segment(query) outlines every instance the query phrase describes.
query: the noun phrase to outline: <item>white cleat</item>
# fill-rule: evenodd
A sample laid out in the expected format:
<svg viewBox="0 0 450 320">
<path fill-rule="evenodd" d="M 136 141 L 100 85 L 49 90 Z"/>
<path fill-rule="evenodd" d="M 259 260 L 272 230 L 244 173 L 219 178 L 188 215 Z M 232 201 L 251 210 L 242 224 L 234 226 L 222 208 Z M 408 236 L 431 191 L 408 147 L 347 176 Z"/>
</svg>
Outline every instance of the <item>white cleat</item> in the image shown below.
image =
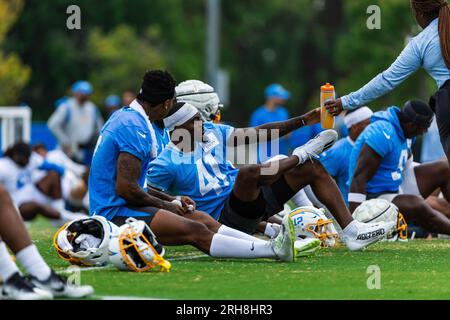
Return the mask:
<svg viewBox="0 0 450 320">
<path fill-rule="evenodd" d="M 294 225 L 292 220 L 288 215 L 284 217 L 281 225 L 281 229 L 277 237 L 271 240 L 272 248 L 279 259 L 285 262 L 291 262 L 295 261 L 295 251 L 294 247 L 295 239 L 295 232 Z"/>
<path fill-rule="evenodd" d="M 376 223 L 357 223 L 357 233 L 353 236 L 343 235 L 343 239 L 350 251 L 356 251 L 365 249 L 366 247 L 379 241 L 385 238 L 396 226 L 396 222 L 380 222 Z"/>
<path fill-rule="evenodd" d="M 306 238 L 304 239 L 296 240 L 294 244 L 295 254 L 297 258 L 311 255 L 315 253 L 319 248 L 320 250 L 321 242 L 319 239 L 311 238 Z"/>
<path fill-rule="evenodd" d="M 39 281 L 38 279 L 31 276 L 30 277 L 31 282 L 37 287 L 52 293 L 54 297 L 79 298 L 84 298 L 89 296 L 93 294 L 94 290 L 92 286 L 86 285 L 78 285 L 72 284 L 64 277 L 57 274 L 52 270 L 50 277 L 44 281 Z"/>
<path fill-rule="evenodd" d="M 18 273 L 15 273 L 11 278 L 6 281 L 0 289 L 0 299 L 11 300 L 49 300 L 53 299 L 53 295 L 49 291 L 43 290 L 35 286 L 35 285 L 28 281 L 28 279 L 22 276 Z"/>
<path fill-rule="evenodd" d="M 334 130 L 325 130 L 317 135 L 317 136 L 306 143 L 306 144 L 295 149 L 292 154 L 299 158 L 299 165 L 302 164 L 308 160 L 312 160 L 313 158 L 317 159 L 321 153 L 327 150 L 336 142 L 338 138 L 338 133 Z"/>
</svg>

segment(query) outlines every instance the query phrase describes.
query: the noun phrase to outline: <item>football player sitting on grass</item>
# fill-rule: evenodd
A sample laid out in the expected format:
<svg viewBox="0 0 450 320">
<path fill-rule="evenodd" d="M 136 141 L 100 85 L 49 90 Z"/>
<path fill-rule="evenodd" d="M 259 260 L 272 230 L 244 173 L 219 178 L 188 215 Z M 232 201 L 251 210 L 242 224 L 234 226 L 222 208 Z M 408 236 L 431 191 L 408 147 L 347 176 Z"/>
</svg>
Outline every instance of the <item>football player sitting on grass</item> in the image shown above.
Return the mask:
<svg viewBox="0 0 450 320">
<path fill-rule="evenodd" d="M 89 179 L 90 210 L 92 215 L 100 215 L 119 226 L 123 226 L 130 217 L 145 222 L 162 245 L 191 245 L 215 258 L 270 258 L 291 261 L 295 259 L 294 241 L 295 237 L 294 226 L 290 219 L 284 219 L 280 234 L 272 241 L 263 241 L 219 223 L 206 214 L 196 210 L 196 204 L 188 197 L 176 197 L 144 187 L 150 162 L 157 156 L 159 145 L 151 122 L 163 119 L 172 108 L 175 98 L 175 81 L 169 73 L 161 71 L 150 71 L 145 74 L 141 92 L 131 104 L 115 112 L 102 129 L 94 154 Z M 317 245 L 315 241 L 305 243 L 306 246 Z"/>
<path fill-rule="evenodd" d="M 261 164 L 246 165 L 236 169 L 227 158 L 230 151 L 237 146 L 236 141 L 245 144 L 249 135 L 257 136 L 260 144 L 271 138 L 272 130 L 277 130 L 281 137 L 302 126 L 317 123 L 319 119 L 319 113 L 317 109 L 305 115 L 282 122 L 268 124 L 255 128 L 238 129 L 228 126 L 204 122 L 196 108 L 187 103 L 177 103 L 164 119 L 164 125 L 171 133 L 171 142 L 151 164 L 147 180 L 151 187 L 176 195 L 181 194 L 189 196 L 197 204 L 197 209 L 206 212 L 224 225 L 252 234 L 260 222 L 282 210 L 284 203 L 305 186 L 310 185 L 320 201 L 328 207 L 344 231 L 343 239 L 350 250 L 360 250 L 381 239 L 394 227 L 394 223 L 364 224 L 354 220 L 347 208 L 337 186 L 318 161 L 314 159 L 323 151 L 332 146 L 338 137 L 334 130 L 324 131 L 305 145 L 295 149 L 290 157 Z"/>
<path fill-rule="evenodd" d="M 61 178 L 64 174 L 64 168 L 53 163 L 47 161 L 37 153 L 33 152 L 30 145 L 22 142 L 18 142 L 9 148 L 0 160 L 0 182 L 10 194 L 22 217 L 26 221 L 32 220 L 39 214 L 61 225 L 65 222 L 85 217 L 85 214 L 71 212 L 65 209 L 65 204 L 62 197 Z M 38 170 L 45 173 L 38 176 L 35 175 Z"/>
<path fill-rule="evenodd" d="M 413 168 L 412 161 L 407 161 L 411 152 L 412 139 L 424 133 L 429 127 L 433 118 L 433 111 L 426 103 L 419 101 L 407 101 L 402 110 L 396 107 L 390 107 L 385 111 L 376 113 L 372 118 L 372 122 L 358 138 L 352 151 L 350 159 L 350 191 L 348 199 L 352 211 L 365 200 L 378 198 L 390 201 L 396 205 L 404 216 L 407 222 L 413 221 L 430 232 L 450 235 L 450 219 L 441 213 L 430 207 L 424 199 L 440 188 L 446 200 L 450 201 L 450 170 L 444 162 L 420 165 Z M 403 181 L 405 177 L 405 171 L 407 179 L 412 179 L 417 181 Z"/>
</svg>

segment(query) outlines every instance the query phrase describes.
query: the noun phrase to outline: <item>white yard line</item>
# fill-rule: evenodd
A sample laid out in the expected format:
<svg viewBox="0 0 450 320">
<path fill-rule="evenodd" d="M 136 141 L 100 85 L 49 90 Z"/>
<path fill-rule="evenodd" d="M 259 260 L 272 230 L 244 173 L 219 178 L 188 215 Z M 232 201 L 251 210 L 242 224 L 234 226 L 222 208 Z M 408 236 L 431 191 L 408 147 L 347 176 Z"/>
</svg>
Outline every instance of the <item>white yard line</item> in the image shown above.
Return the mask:
<svg viewBox="0 0 450 320">
<path fill-rule="evenodd" d="M 202 255 L 188 256 L 176 258 L 168 259 L 170 261 L 176 261 L 191 260 L 207 257 L 208 257 L 208 255 L 204 255 L 204 254 Z"/>
<path fill-rule="evenodd" d="M 106 300 L 170 300 L 168 299 L 153 297 L 145 297 L 123 296 L 107 296 L 95 295 L 91 297 L 95 299 Z M 201 258 L 208 257 L 208 255 L 203 254 L 201 255 L 197 255 L 180 257 L 171 259 L 168 261 L 177 261 L 192 260 Z M 88 271 L 105 270 L 115 268 L 111 265 L 100 267 L 93 267 L 79 268 L 80 271 Z M 65 273 L 72 273 L 75 271 L 69 267 L 69 269 L 59 271 L 58 273 L 64 274 Z"/>
<path fill-rule="evenodd" d="M 179 261 L 192 260 L 201 258 L 208 257 L 208 255 L 202 255 L 188 256 L 175 258 L 167 259 L 170 261 Z M 115 267 L 111 265 L 106 265 L 108 266 L 98 267 L 84 267 L 86 268 L 80 267 L 79 270 L 82 271 L 92 271 L 103 270 L 112 269 Z M 71 266 L 67 269 L 58 271 L 58 273 L 64 274 L 67 273 L 73 273 L 75 269 L 71 269 Z"/>
<path fill-rule="evenodd" d="M 92 271 L 110 269 L 114 267 L 111 265 L 106 265 L 108 266 L 96 267 L 81 267 L 80 266 L 79 271 Z M 68 268 L 67 269 L 58 271 L 58 273 L 63 273 L 61 274 L 70 273 L 72 274 L 74 271 L 73 266 L 72 266 Z"/>
<path fill-rule="evenodd" d="M 169 300 L 167 299 L 158 298 L 150 297 L 142 297 L 124 296 L 95 296 L 95 295 L 91 297 L 95 299 L 106 300 Z"/>
</svg>

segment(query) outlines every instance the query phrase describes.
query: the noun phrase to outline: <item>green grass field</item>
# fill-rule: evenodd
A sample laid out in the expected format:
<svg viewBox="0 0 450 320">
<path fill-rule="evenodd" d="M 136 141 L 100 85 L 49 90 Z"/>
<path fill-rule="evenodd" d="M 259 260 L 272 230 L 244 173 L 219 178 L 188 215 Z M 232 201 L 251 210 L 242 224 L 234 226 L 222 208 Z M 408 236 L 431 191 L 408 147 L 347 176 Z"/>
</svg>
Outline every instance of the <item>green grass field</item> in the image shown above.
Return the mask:
<svg viewBox="0 0 450 320">
<path fill-rule="evenodd" d="M 94 285 L 96 298 L 116 296 L 124 297 L 170 299 L 336 299 L 450 299 L 450 240 L 415 240 L 407 243 L 381 243 L 370 247 L 364 252 L 350 252 L 343 247 L 334 249 L 322 249 L 315 255 L 290 264 L 267 260 L 242 261 L 236 260 L 215 260 L 206 256 L 192 247 L 166 247 L 166 257 L 173 265 L 170 273 L 138 273 L 122 272 L 110 267 L 98 270 L 81 270 L 81 282 Z M 50 241 L 55 230 L 42 221 L 31 225 L 30 231 L 35 242 L 49 264 L 59 272 L 70 266 L 58 258 Z M 369 290 L 367 286 L 368 273 L 367 268 L 372 265 L 378 265 L 381 271 L 381 289 Z"/>
</svg>

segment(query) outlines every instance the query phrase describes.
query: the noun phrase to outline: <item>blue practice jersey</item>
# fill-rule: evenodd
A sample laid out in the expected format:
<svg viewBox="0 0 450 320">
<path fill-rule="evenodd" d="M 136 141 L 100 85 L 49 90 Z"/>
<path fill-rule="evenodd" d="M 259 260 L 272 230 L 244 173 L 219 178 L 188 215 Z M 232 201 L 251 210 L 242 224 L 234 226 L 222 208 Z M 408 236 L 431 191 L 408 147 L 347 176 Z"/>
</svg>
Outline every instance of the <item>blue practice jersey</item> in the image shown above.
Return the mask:
<svg viewBox="0 0 450 320">
<path fill-rule="evenodd" d="M 283 107 L 278 107 L 272 111 L 268 110 L 266 106 L 262 106 L 255 110 L 251 116 L 250 123 L 249 122 L 250 127 L 254 127 L 273 122 L 284 121 L 289 120 L 289 114 L 287 110 Z M 280 154 L 284 155 L 288 154 L 288 139 L 284 137 L 276 141 L 274 141 L 271 143 L 278 143 L 278 151 L 273 149 L 270 141 L 266 145 L 260 144 L 258 148 L 258 158 L 260 162 L 264 162 L 273 157 Z"/>
<path fill-rule="evenodd" d="M 403 179 L 403 169 L 409 156 L 411 150 L 412 140 L 405 137 L 399 121 L 397 113 L 401 110 L 396 107 L 391 107 L 386 111 L 378 112 L 373 115 L 371 120 L 372 122 L 363 132 L 356 141 L 350 159 L 349 173 L 350 173 L 348 185 L 350 186 L 352 177 L 357 165 L 359 155 L 363 146 L 367 145 L 383 158 L 381 163 L 377 171 L 366 187 L 366 192 L 371 194 L 380 193 L 394 193 L 398 191 Z"/>
<path fill-rule="evenodd" d="M 160 128 L 160 127 L 153 123 L 152 122 L 152 126 L 154 130 L 156 139 L 157 141 L 157 154 L 160 154 L 165 147 L 169 144 L 170 140 L 170 136 L 168 130 L 164 128 Z"/>
<path fill-rule="evenodd" d="M 117 167 L 116 164 L 120 153 L 128 153 L 141 160 L 141 174 L 138 181 L 139 185 L 146 189 L 146 175 L 149 164 L 152 159 L 151 151 L 152 147 L 152 143 L 150 131 L 146 119 L 139 112 L 129 107 L 125 107 L 112 114 L 107 122 L 102 129 L 94 154 L 90 172 L 89 181 L 90 213 L 103 216 L 110 220 L 115 216 L 120 214 L 121 210 L 126 205 L 126 201 L 117 195 L 116 188 Z M 158 133 L 154 132 L 157 138 Z"/>
<path fill-rule="evenodd" d="M 347 200 L 349 188 L 347 184 L 349 176 L 349 168 L 350 156 L 353 149 L 354 143 L 348 136 L 347 138 L 343 138 L 334 144 L 332 148 L 325 152 L 320 155 L 320 161 L 325 168 L 332 177 L 334 177 L 346 203 L 347 203 Z"/>
<path fill-rule="evenodd" d="M 163 191 L 168 192 L 174 195 L 181 195 L 188 196 L 196 202 L 198 210 L 203 211 L 209 214 L 215 219 L 219 219 L 221 212 L 228 197 L 232 190 L 238 171 L 227 159 L 226 150 L 226 143 L 234 128 L 229 126 L 214 124 L 208 122 L 204 124 L 204 131 L 208 141 L 201 144 L 196 144 L 195 152 L 184 153 L 171 143 L 162 152 L 150 165 L 148 180 L 149 185 Z"/>
</svg>

